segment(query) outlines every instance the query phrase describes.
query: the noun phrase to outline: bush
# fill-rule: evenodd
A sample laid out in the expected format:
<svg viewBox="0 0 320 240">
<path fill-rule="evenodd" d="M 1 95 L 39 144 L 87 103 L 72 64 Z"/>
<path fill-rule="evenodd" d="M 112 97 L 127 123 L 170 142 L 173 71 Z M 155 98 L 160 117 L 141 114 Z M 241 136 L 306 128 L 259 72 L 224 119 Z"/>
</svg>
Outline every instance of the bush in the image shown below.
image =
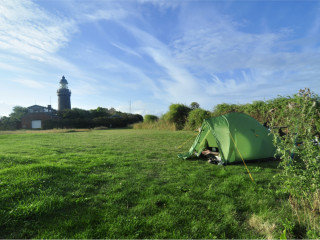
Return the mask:
<svg viewBox="0 0 320 240">
<path fill-rule="evenodd" d="M 223 104 L 219 104 L 215 106 L 213 110 L 213 114 L 211 115 L 215 116 L 218 116 L 233 112 L 239 112 L 239 107 L 242 105 L 237 105 L 233 104 L 221 103 Z"/>
<path fill-rule="evenodd" d="M 152 123 L 158 121 L 159 118 L 157 116 L 153 115 L 145 115 L 144 118 L 144 122 L 147 123 Z"/>
<path fill-rule="evenodd" d="M 187 122 L 185 128 L 185 129 L 189 130 L 193 130 L 199 128 L 202 124 L 203 120 L 209 118 L 210 116 L 210 112 L 199 108 L 198 108 L 191 111 L 188 116 Z"/>
<path fill-rule="evenodd" d="M 9 117 L 3 116 L 5 117 L 0 118 L 0 130 L 15 130 L 21 128 L 21 121 L 19 121 L 15 119 L 13 119 Z"/>
<path fill-rule="evenodd" d="M 281 158 L 280 166 L 283 168 L 283 172 L 277 176 L 282 179 L 282 185 L 281 192 L 290 195 L 289 200 L 293 210 L 296 215 L 299 222 L 307 227 L 309 238 L 320 237 L 320 228 L 319 224 L 320 218 L 320 202 L 319 198 L 320 192 L 320 155 L 319 135 L 320 129 L 319 124 L 320 120 L 319 105 L 320 101 L 318 96 L 312 93 L 309 89 L 302 90 L 290 100 L 286 107 L 282 108 L 282 113 L 273 115 L 271 123 L 272 131 L 274 135 L 274 142 L 277 148 L 277 153 Z M 275 127 L 280 122 L 287 127 L 285 136 L 279 133 L 279 128 Z"/>
<path fill-rule="evenodd" d="M 191 108 L 183 104 L 171 104 L 169 108 L 169 112 L 168 112 L 163 116 L 164 120 L 168 121 L 174 124 L 177 130 L 179 130 L 183 129 L 187 120 L 189 112 L 191 111 Z"/>
</svg>

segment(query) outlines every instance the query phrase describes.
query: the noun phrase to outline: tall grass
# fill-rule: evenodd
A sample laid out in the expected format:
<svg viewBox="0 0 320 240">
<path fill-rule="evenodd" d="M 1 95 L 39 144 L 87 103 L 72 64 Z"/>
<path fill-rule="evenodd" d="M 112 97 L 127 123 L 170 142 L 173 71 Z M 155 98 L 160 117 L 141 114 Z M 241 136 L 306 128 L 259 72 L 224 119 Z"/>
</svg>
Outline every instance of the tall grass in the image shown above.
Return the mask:
<svg viewBox="0 0 320 240">
<path fill-rule="evenodd" d="M 133 128 L 136 129 L 146 129 L 163 130 L 167 130 L 174 131 L 176 130 L 176 126 L 174 123 L 167 121 L 163 119 L 159 119 L 159 120 L 152 122 L 142 122 L 134 124 L 133 123 Z"/>
<path fill-rule="evenodd" d="M 293 211 L 299 224 L 305 227 L 308 232 L 307 236 L 310 238 L 319 238 L 320 228 L 320 192 L 318 189 L 317 191 L 311 193 L 307 193 L 306 191 L 301 192 L 303 196 L 299 197 L 301 198 L 289 196 L 289 200 L 290 204 Z M 293 229 L 289 229 L 287 230 L 291 230 Z"/>
</svg>

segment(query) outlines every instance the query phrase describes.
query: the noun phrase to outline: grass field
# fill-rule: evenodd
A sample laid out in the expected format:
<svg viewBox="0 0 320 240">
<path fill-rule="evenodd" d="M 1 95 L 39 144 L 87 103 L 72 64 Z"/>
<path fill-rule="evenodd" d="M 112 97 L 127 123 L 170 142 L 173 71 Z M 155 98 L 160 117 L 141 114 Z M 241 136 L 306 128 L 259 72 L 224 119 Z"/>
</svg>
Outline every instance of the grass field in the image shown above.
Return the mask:
<svg viewBox="0 0 320 240">
<path fill-rule="evenodd" d="M 191 145 L 195 133 L 185 131 L 125 130 L 98 130 L 78 132 L 55 131 L 15 132 L 0 134 L 0 238 L 262 238 L 279 237 L 284 229 L 284 222 L 293 218 L 285 196 L 276 193 L 277 181 L 273 177 L 278 171 L 276 162 L 270 162 L 247 164 L 256 183 L 252 183 L 243 165 L 225 166 L 216 166 L 199 159 L 183 160 L 177 158 L 177 153 L 186 151 Z M 176 149 L 189 138 L 190 140 L 180 149 Z"/>
</svg>

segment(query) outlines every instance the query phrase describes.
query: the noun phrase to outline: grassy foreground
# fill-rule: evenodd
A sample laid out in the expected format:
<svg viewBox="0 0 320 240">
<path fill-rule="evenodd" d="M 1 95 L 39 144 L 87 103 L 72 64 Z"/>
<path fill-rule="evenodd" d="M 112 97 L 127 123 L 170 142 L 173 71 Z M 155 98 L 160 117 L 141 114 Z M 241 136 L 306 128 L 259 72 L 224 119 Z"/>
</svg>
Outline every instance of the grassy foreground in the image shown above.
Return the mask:
<svg viewBox="0 0 320 240">
<path fill-rule="evenodd" d="M 272 176 L 278 171 L 276 162 L 247 164 L 256 183 L 252 183 L 243 165 L 237 165 L 224 167 L 210 164 L 201 159 L 183 160 L 177 158 L 177 153 L 186 151 L 192 144 L 194 133 L 184 131 L 178 132 L 146 130 L 125 130 L 112 130 L 77 132 L 39 132 L 0 134 L 0 238 L 262 238 L 279 237 L 284 228 L 285 220 L 293 218 L 284 196 L 276 194 L 277 183 Z M 182 148 L 176 149 L 188 139 L 190 139 Z"/>
</svg>

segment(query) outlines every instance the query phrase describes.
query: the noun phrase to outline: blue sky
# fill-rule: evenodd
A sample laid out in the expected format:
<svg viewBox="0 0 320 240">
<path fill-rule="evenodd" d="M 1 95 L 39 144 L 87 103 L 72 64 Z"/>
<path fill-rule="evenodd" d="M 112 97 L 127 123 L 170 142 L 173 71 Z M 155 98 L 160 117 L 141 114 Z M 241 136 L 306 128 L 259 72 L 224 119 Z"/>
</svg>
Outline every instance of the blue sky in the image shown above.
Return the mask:
<svg viewBox="0 0 320 240">
<path fill-rule="evenodd" d="M 72 108 L 93 109 L 99 107 L 113 108 L 129 113 L 130 101 L 132 113 L 161 115 L 167 111 L 171 103 L 182 103 L 187 105 L 196 100 L 204 109 L 212 110 L 215 105 L 221 103 L 249 103 L 255 100 L 267 100 L 282 95 L 291 95 L 306 87 L 318 94 L 320 93 L 320 1 L 287 1 L 240 1 L 198 0 L 190 1 L 136 0 L 117 1 L 87 0 L 0 0 L 0 116 L 8 115 L 15 105 L 27 107 L 36 104 L 45 106 L 51 103 L 53 108 L 57 108 L 57 91 L 62 74 L 67 78 L 72 93 L 71 100 Z"/>
</svg>

